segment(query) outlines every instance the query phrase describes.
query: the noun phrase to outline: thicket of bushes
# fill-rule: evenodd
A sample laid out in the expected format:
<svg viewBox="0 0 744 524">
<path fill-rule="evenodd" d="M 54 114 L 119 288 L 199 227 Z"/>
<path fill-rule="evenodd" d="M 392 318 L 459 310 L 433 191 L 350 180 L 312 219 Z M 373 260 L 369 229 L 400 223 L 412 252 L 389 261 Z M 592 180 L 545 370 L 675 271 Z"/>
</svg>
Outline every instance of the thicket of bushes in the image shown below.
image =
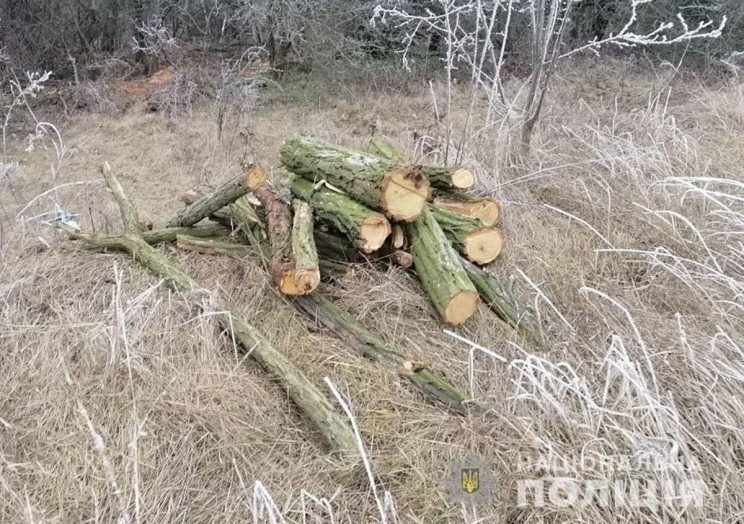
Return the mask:
<svg viewBox="0 0 744 524">
<path fill-rule="evenodd" d="M 469 0 L 197 0 L 0 0 L 0 64 L 5 68 L 54 70 L 55 78 L 93 79 L 112 68 L 121 68 L 133 73 L 145 73 L 186 51 L 239 53 L 252 46 L 263 47 L 272 65 L 279 69 L 291 67 L 320 68 L 338 61 L 356 61 L 391 57 L 400 47 L 407 28 L 389 24 L 369 24 L 378 4 L 397 7 L 413 13 L 443 13 L 443 1 L 453 6 L 468 4 Z M 679 0 L 641 0 L 637 25 L 638 29 L 649 30 L 661 21 L 675 21 L 680 11 L 691 25 L 703 20 L 729 18 L 723 38 L 699 40 L 658 49 L 667 59 L 685 54 L 704 59 L 698 63 L 717 63 L 744 49 L 744 3 L 739 0 L 691 0 L 681 7 Z M 582 0 L 574 6 L 566 39 L 567 46 L 615 33 L 627 22 L 634 0 Z M 527 28 L 531 22 L 530 9 L 537 1 L 514 0 L 513 29 L 507 50 L 514 64 L 529 56 L 531 44 Z M 418 55 L 441 56 L 447 47 L 436 35 L 418 38 L 411 50 Z M 467 17 L 475 15 L 464 10 L 457 22 L 465 26 L 474 22 Z M 503 24 L 506 17 L 500 16 L 497 23 Z"/>
</svg>

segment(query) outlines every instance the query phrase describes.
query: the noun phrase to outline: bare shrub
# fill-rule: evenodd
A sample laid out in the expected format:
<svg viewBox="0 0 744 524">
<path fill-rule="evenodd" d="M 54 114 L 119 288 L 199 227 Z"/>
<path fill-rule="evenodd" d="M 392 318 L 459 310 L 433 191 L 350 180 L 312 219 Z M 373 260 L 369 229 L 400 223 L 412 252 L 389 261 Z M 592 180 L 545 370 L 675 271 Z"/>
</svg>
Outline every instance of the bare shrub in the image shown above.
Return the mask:
<svg viewBox="0 0 744 524">
<path fill-rule="evenodd" d="M 176 72 L 170 81 L 161 88 L 153 93 L 149 99 L 148 104 L 151 109 L 164 112 L 168 117 L 187 116 L 191 116 L 194 107 L 199 97 L 199 91 L 197 83 L 189 76 L 180 72 Z"/>
</svg>

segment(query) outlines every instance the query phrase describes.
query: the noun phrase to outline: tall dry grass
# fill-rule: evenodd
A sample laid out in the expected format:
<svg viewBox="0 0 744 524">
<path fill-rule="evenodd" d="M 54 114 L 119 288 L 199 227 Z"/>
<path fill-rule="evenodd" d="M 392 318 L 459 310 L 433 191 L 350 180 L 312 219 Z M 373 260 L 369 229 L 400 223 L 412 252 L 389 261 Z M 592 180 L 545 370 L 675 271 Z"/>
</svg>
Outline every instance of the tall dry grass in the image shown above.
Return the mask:
<svg viewBox="0 0 744 524">
<path fill-rule="evenodd" d="M 479 191 L 501 199 L 508 247 L 491 269 L 513 283 L 514 292 L 538 311 L 550 349 L 538 354 L 485 310 L 455 333 L 501 358 L 479 351 L 445 333 L 415 278 L 400 271 L 362 267 L 327 291 L 365 323 L 418 360 L 429 362 L 493 409 L 481 416 L 458 418 L 427 404 L 396 377 L 351 353 L 343 343 L 307 322 L 273 289 L 258 263 L 166 251 L 261 330 L 320 386 L 326 376 L 351 407 L 369 458 L 377 499 L 367 475 L 340 469 L 277 386 L 233 347 L 229 333 L 218 333 L 209 293 L 174 294 L 124 256 L 86 252 L 35 221 L 16 221 L 19 201 L 3 193 L 3 239 L 0 283 L 0 518 L 5 521 L 135 521 L 380 522 L 382 510 L 389 522 L 737 522 L 744 513 L 744 352 L 743 341 L 744 221 L 744 91 L 739 83 L 713 87 L 628 64 L 589 62 L 560 71 L 530 156 L 514 167 L 508 154 L 509 121 L 471 141 L 465 154 L 479 175 Z M 71 184 L 52 193 L 61 208 L 79 213 L 82 226 L 108 232 L 118 229 L 116 211 L 96 179 L 99 161 L 109 159 L 147 220 L 163 224 L 189 186 L 219 182 L 247 159 L 273 164 L 283 137 L 298 132 L 357 146 L 374 130 L 393 138 L 411 158 L 436 158 L 439 141 L 428 87 L 415 94 L 358 92 L 327 103 L 275 102 L 253 110 L 227 138 L 219 141 L 209 108 L 195 108 L 191 118 L 167 120 L 160 116 L 131 113 L 120 119 L 83 114 L 69 124 L 64 139 L 69 152 L 57 182 Z M 685 459 L 695 469 L 642 472 L 645 480 L 700 480 L 707 487 L 701 507 L 605 508 L 599 506 L 517 507 L 518 484 L 531 474 L 518 470 L 521 458 L 546 454 L 569 459 L 582 453 L 600 459 L 623 456 Z M 450 463 L 470 453 L 491 462 L 497 479 L 490 504 L 471 509 L 449 503 L 442 482 Z M 44 148 L 23 154 L 19 145 L 13 189 L 27 201 L 46 188 Z M 583 480 L 632 480 L 637 473 L 575 470 L 569 476 Z M 48 211 L 53 202 L 44 197 L 32 204 L 27 217 Z"/>
</svg>

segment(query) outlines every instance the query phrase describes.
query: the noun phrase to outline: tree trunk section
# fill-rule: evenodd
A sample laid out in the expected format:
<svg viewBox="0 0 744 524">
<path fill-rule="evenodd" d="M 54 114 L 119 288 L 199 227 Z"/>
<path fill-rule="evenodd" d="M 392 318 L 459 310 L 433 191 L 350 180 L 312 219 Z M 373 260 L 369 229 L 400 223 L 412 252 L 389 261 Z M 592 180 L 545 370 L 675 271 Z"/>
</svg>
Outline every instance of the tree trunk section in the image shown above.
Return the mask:
<svg viewBox="0 0 744 524">
<path fill-rule="evenodd" d="M 308 294 L 317 288 L 320 282 L 320 273 L 318 265 L 318 255 L 314 241 L 312 209 L 308 203 L 295 199 L 293 203 L 294 214 L 292 236 L 292 252 L 295 264 L 294 279 L 297 294 L 302 295 Z"/>
<path fill-rule="evenodd" d="M 504 236 L 500 229 L 493 227 L 486 227 L 478 220 L 432 205 L 429 210 L 444 231 L 447 237 L 457 249 L 471 261 L 482 265 L 492 262 L 501 252 L 504 242 Z"/>
<path fill-rule="evenodd" d="M 312 206 L 317 217 L 329 223 L 349 238 L 358 249 L 368 253 L 379 249 L 391 232 L 391 227 L 389 222 L 382 214 L 375 212 L 344 195 L 332 190 L 322 187 L 316 187 L 306 179 L 287 173 L 284 177 L 287 181 L 294 196 L 308 203 Z"/>
<path fill-rule="evenodd" d="M 479 300 L 478 294 L 463 268 L 459 256 L 450 244 L 443 231 L 429 210 L 425 209 L 417 221 L 406 225 L 409 239 L 411 243 L 410 249 L 414 259 L 415 270 L 435 307 L 445 322 L 452 325 L 462 324 L 475 313 Z"/>
<path fill-rule="evenodd" d="M 430 194 L 430 184 L 418 167 L 404 166 L 379 157 L 321 142 L 314 141 L 303 138 L 286 140 L 281 152 L 281 159 L 291 171 L 313 182 L 325 181 L 335 187 L 346 192 L 349 196 L 370 208 L 383 211 L 389 218 L 409 222 L 415 220 L 425 206 Z"/>
</svg>

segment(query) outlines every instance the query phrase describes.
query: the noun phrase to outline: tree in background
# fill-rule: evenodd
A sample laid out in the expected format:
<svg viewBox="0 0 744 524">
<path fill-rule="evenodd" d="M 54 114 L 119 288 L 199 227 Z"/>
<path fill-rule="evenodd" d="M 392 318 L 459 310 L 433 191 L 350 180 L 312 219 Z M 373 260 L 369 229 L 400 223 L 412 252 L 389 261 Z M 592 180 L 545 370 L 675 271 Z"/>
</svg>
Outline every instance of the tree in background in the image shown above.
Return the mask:
<svg viewBox="0 0 744 524">
<path fill-rule="evenodd" d="M 584 52 L 598 53 L 609 47 L 624 49 L 651 46 L 667 46 L 720 37 L 726 24 L 725 14 L 715 21 L 707 16 L 688 17 L 680 9 L 673 18 L 648 22 L 650 16 L 642 9 L 654 7 L 656 0 L 631 0 L 613 3 L 612 10 L 604 0 L 587 0 L 594 6 L 593 21 L 582 32 L 592 35 L 588 41 L 580 42 L 578 31 L 574 31 L 574 42 L 569 41 L 570 30 L 579 28 L 572 16 L 590 4 L 581 0 L 438 0 L 430 2 L 413 1 L 381 3 L 376 8 L 371 23 L 396 26 L 402 36 L 402 59 L 406 67 L 414 57 L 416 45 L 423 35 L 436 36 L 443 46 L 442 60 L 447 81 L 446 108 L 449 116 L 452 102 L 453 73 L 459 69 L 466 69 L 471 87 L 469 113 L 460 134 L 458 152 L 451 159 L 450 144 L 453 138 L 452 120 L 448 120 L 446 127 L 444 161 L 459 161 L 468 141 L 494 127 L 505 125 L 497 116 L 504 115 L 506 125 L 517 130 L 521 154 L 528 151 L 533 131 L 540 114 L 556 64 L 562 59 Z M 508 97 L 504 89 L 504 67 L 509 41 L 525 31 L 531 36 L 527 47 L 531 74 L 514 96 Z M 485 93 L 487 104 L 484 120 L 476 128 L 473 116 L 478 93 Z M 622 14 L 622 22 L 617 21 L 618 13 Z"/>
</svg>

